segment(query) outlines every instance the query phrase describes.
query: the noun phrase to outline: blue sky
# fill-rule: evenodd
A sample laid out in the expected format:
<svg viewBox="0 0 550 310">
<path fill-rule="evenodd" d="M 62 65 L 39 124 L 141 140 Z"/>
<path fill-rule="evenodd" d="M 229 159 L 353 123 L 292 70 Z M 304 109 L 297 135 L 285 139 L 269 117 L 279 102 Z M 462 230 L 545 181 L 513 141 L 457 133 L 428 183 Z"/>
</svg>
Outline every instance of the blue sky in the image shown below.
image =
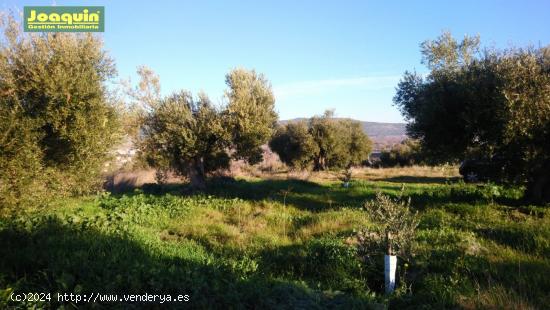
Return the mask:
<svg viewBox="0 0 550 310">
<path fill-rule="evenodd" d="M 105 5 L 106 19 L 104 38 L 106 48 L 115 60 L 120 78 L 135 78 L 136 66 L 147 65 L 159 74 L 164 95 L 182 88 L 196 93 L 202 89 L 215 101 L 221 101 L 225 87 L 224 76 L 233 67 L 251 68 L 265 74 L 272 84 L 276 98 L 276 108 L 281 119 L 312 116 L 330 108 L 335 109 L 336 115 L 369 121 L 401 122 L 402 118 L 392 103 L 396 85 L 404 71 L 415 69 L 423 74 L 426 70 L 420 63 L 419 42 L 437 37 L 443 30 L 450 30 L 457 38 L 467 34 L 480 34 L 483 45 L 500 47 L 550 44 L 550 1 L 279 1 L 115 1 L 55 1 L 59 5 Z M 24 5 L 52 5 L 54 1 L 22 1 L 6 0 L 0 5 L 2 9 L 22 10 Z"/>
</svg>

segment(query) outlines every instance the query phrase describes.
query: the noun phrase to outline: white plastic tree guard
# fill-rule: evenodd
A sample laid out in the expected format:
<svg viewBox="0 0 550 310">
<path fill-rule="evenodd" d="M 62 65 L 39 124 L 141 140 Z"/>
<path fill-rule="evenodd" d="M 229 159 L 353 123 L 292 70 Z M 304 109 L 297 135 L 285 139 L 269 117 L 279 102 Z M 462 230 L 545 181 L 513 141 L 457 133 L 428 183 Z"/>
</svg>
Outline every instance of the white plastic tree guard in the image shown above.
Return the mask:
<svg viewBox="0 0 550 310">
<path fill-rule="evenodd" d="M 394 293 L 393 292 L 395 288 L 395 278 L 397 263 L 397 257 L 394 255 L 386 255 L 384 256 L 385 264 L 385 292 L 388 294 Z"/>
</svg>

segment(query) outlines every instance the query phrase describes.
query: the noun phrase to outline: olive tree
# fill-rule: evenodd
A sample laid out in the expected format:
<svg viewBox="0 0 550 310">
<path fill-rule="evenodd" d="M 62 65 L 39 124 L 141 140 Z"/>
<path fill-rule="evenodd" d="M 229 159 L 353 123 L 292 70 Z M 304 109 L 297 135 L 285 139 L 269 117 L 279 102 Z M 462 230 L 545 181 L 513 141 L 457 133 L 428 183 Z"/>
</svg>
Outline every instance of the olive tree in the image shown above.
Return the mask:
<svg viewBox="0 0 550 310">
<path fill-rule="evenodd" d="M 321 116 L 315 116 L 309 119 L 309 131 L 315 142 L 318 146 L 319 150 L 314 157 L 314 170 L 318 171 L 327 169 L 339 159 L 338 156 L 342 154 L 344 150 L 343 140 L 339 140 L 337 123 L 333 116 L 333 111 L 327 111 Z"/>
<path fill-rule="evenodd" d="M 450 34 L 445 33 L 435 41 L 427 41 L 422 44 L 423 61 L 432 72 L 425 78 L 415 73 L 407 72 L 398 85 L 394 101 L 408 122 L 407 129 L 410 136 L 419 140 L 423 149 L 437 161 L 458 161 L 469 157 L 502 158 L 504 175 L 507 181 L 527 185 L 526 196 L 536 202 L 550 202 L 550 143 L 550 64 L 548 48 L 512 48 L 505 50 L 485 50 L 479 53 L 479 38 L 466 37 L 459 43 Z"/>
<path fill-rule="evenodd" d="M 395 285 L 395 275 L 398 256 L 407 261 L 411 258 L 414 253 L 416 227 L 418 226 L 419 220 L 418 216 L 414 213 L 410 211 L 410 199 L 404 199 L 404 190 L 402 187 L 400 196 L 396 198 L 392 198 L 381 193 L 376 194 L 375 200 L 366 202 L 364 206 L 370 218 L 374 225 L 372 227 L 359 232 L 357 236 L 358 240 L 359 253 L 364 256 L 367 263 L 374 263 L 373 259 L 377 258 L 380 254 L 384 254 L 385 262 L 385 284 L 387 293 L 393 292 Z"/>
<path fill-rule="evenodd" d="M 97 36 L 89 34 L 61 33 L 21 33 L 21 26 L 10 14 L 1 18 L 2 37 L 0 41 L 0 83 L 2 128 L 4 136 L 1 140 L 2 146 L 2 165 L 9 165 L 10 169 L 2 169 L 0 185 L 2 189 L 18 187 L 17 178 L 23 175 L 42 175 L 45 169 L 52 173 L 47 182 L 53 182 L 53 175 L 57 175 L 57 188 L 73 193 L 89 192 L 101 184 L 99 177 L 102 165 L 108 156 L 111 148 L 118 138 L 118 113 L 107 92 L 106 82 L 116 74 L 114 64 L 103 49 L 101 39 Z"/>
<path fill-rule="evenodd" d="M 341 153 L 337 156 L 334 156 L 332 160 L 333 166 L 345 168 L 349 168 L 352 166 L 360 165 L 369 159 L 369 155 L 372 150 L 372 142 L 363 130 L 360 122 L 347 119 L 342 119 L 337 124 L 339 128 L 338 133 L 339 139 L 343 145 Z"/>
<path fill-rule="evenodd" d="M 205 189 L 207 174 L 220 169 L 228 168 L 230 159 L 242 159 L 250 163 L 258 163 L 262 158 L 261 145 L 265 144 L 271 136 L 278 116 L 274 111 L 274 100 L 270 85 L 262 75 L 242 69 L 236 69 L 227 74 L 226 81 L 229 88 L 227 92 L 227 106 L 215 107 L 204 93 L 195 100 L 189 92 L 182 91 L 148 104 L 143 118 L 141 132 L 141 150 L 151 166 L 161 169 L 169 169 L 189 178 L 193 187 L 197 189 Z"/>
<path fill-rule="evenodd" d="M 229 146 L 230 138 L 222 117 L 205 95 L 199 96 L 198 100 L 194 100 L 189 92 L 179 92 L 161 100 L 145 119 L 142 134 L 146 137 L 143 141 L 142 147 L 150 164 L 160 169 L 172 169 L 181 175 L 189 177 L 194 187 L 201 189 L 205 188 L 205 178 L 207 173 L 222 168 L 227 168 L 229 163 L 229 157 L 225 150 Z"/>
<path fill-rule="evenodd" d="M 226 75 L 226 83 L 228 87 L 226 92 L 226 96 L 228 103 L 224 112 L 227 122 L 228 128 L 231 132 L 232 146 L 234 149 L 233 157 L 236 159 L 242 159 L 252 164 L 259 163 L 262 159 L 262 153 L 261 146 L 269 141 L 274 131 L 278 117 L 274 109 L 275 99 L 270 84 L 264 76 L 255 72 L 254 70 L 247 70 L 239 68 L 233 70 Z"/>
<path fill-rule="evenodd" d="M 319 151 L 319 147 L 315 142 L 308 130 L 308 125 L 305 121 L 291 122 L 284 126 L 279 126 L 269 143 L 269 147 L 278 154 L 282 162 L 292 168 L 305 169 L 311 166 L 316 155 Z"/>
<path fill-rule="evenodd" d="M 293 168 L 312 168 L 317 171 L 329 169 L 346 169 L 359 164 L 367 160 L 372 147 L 371 141 L 364 132 L 359 122 L 346 119 L 334 119 L 332 112 L 328 111 L 322 116 L 311 117 L 308 121 L 290 122 L 280 127 L 269 144 L 272 150 L 276 152 L 284 163 Z"/>
</svg>

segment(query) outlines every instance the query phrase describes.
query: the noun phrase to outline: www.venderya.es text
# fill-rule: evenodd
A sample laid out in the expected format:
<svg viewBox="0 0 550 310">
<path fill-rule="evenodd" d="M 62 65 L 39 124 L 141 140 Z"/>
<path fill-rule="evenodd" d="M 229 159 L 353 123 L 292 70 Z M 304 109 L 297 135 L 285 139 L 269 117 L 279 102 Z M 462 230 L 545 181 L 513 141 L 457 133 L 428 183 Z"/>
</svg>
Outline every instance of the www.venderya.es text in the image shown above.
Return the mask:
<svg viewBox="0 0 550 310">
<path fill-rule="evenodd" d="M 191 297 L 187 294 L 151 294 L 147 293 L 139 294 L 109 294 L 91 293 L 87 294 L 65 293 L 10 293 L 10 300 L 13 302 L 47 302 L 56 301 L 62 303 L 67 302 L 76 303 L 93 303 L 97 302 L 101 303 L 106 302 L 133 302 L 160 303 L 160 304 L 172 302 L 189 302 Z"/>
</svg>

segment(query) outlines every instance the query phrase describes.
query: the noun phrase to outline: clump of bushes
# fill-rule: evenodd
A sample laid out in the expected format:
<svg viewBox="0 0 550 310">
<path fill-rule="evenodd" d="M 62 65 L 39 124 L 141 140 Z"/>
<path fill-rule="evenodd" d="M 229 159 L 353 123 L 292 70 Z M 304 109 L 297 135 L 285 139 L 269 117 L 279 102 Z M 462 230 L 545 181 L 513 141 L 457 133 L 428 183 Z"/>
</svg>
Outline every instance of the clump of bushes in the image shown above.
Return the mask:
<svg viewBox="0 0 550 310">
<path fill-rule="evenodd" d="M 394 167 L 399 166 L 403 167 L 408 166 L 423 164 L 427 163 L 426 158 L 422 151 L 420 144 L 417 140 L 407 139 L 400 143 L 396 145 L 389 149 L 383 150 L 380 155 L 380 166 L 385 167 Z"/>
</svg>

